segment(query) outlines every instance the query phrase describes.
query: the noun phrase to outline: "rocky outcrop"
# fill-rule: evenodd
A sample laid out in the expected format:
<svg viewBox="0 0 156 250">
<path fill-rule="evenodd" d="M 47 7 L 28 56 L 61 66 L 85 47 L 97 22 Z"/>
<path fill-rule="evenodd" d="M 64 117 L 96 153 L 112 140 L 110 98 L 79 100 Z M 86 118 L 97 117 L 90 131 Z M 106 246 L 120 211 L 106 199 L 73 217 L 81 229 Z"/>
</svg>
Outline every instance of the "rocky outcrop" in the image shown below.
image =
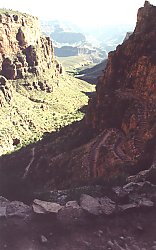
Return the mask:
<svg viewBox="0 0 156 250">
<path fill-rule="evenodd" d="M 156 69 L 154 57 L 155 57 L 155 46 L 154 41 L 156 33 L 154 28 L 156 21 L 155 15 L 156 7 L 148 4 L 148 6 L 146 3 L 144 7 L 139 9 L 138 14 L 138 19 L 135 31 L 123 44 L 118 46 L 114 52 L 109 53 L 109 59 L 105 70 L 103 75 L 99 80 L 96 93 L 96 98 L 93 102 L 93 104 L 90 103 L 88 112 L 88 116 L 86 118 L 86 123 L 90 123 L 92 127 L 101 130 L 107 126 L 121 127 L 121 125 L 123 118 L 122 113 L 117 120 L 115 114 L 116 110 L 115 108 L 118 104 L 118 111 L 121 103 L 125 101 L 132 100 L 133 103 L 139 101 L 140 98 L 140 103 L 147 102 L 150 98 L 151 102 L 155 97 L 155 73 Z M 104 112 L 94 112 L 99 110 L 102 108 Z M 150 26 L 150 29 L 144 29 L 147 25 Z M 107 112 L 107 106 L 109 109 L 109 115 Z M 150 18 L 151 22 L 147 19 Z"/>
<path fill-rule="evenodd" d="M 124 40 L 125 42 L 128 38 L 129 40 L 129 37 L 134 33 L 132 32 L 127 32 L 125 37 Z"/>
<path fill-rule="evenodd" d="M 14 11 L 5 11 L 1 11 L 0 18 L 0 74 L 8 80 L 17 81 L 15 80 L 22 79 L 24 87 L 28 90 L 37 90 L 44 91 L 48 93 L 53 92 L 53 83 L 58 81 L 59 75 L 63 73 L 62 65 L 54 58 L 53 46 L 50 37 L 44 37 L 40 29 L 40 26 L 38 18 L 26 14 L 18 13 L 18 11 L 16 15 Z M 5 99 L 8 99 L 8 94 L 6 94 Z M 10 82 L 10 88 L 14 84 Z M 11 92 L 11 89 L 8 90 Z M 3 93 L 5 95 L 4 90 Z"/>
<path fill-rule="evenodd" d="M 129 210 L 119 213 L 114 216 L 97 215 L 90 214 L 86 211 L 80 208 L 63 207 L 57 214 L 36 214 L 32 211 L 31 207 L 18 202 L 12 202 L 12 215 L 3 216 L 2 211 L 5 210 L 4 202 L 11 203 L 4 198 L 0 196 L 0 227 L 1 231 L 0 238 L 0 250 L 9 249 L 14 249 L 19 250 L 24 249 L 44 249 L 48 250 L 53 248 L 58 250 L 67 249 L 73 249 L 77 250 L 90 249 L 135 250 L 150 249 L 154 250 L 156 246 L 155 235 L 155 208 L 139 209 Z M 19 217 L 15 211 L 19 211 L 19 206 L 16 205 L 20 203 L 21 209 L 20 207 L 21 213 Z"/>
<path fill-rule="evenodd" d="M 78 200 L 72 200 L 70 199 L 73 192 L 72 188 L 68 190 L 59 190 L 55 191 L 55 196 L 49 193 L 49 197 L 43 196 L 42 192 L 42 196 L 45 200 L 35 199 L 33 201 L 31 207 L 24 204 L 24 203 L 17 201 L 10 201 L 5 198 L 0 197 L 0 217 L 10 217 L 15 216 L 23 218 L 24 217 L 28 217 L 34 213 L 42 217 L 43 215 L 52 214 L 58 217 L 59 221 L 64 216 L 70 217 L 68 219 L 74 220 L 71 214 L 84 217 L 85 215 L 89 214 L 97 216 L 111 216 L 124 213 L 133 210 L 139 211 L 137 210 L 156 208 L 156 185 L 148 181 L 139 179 L 138 178 L 139 173 L 133 177 L 134 183 L 131 176 L 125 185 L 115 186 L 109 188 L 109 192 L 105 190 L 101 187 L 101 192 L 98 194 L 94 193 L 93 197 L 87 193 L 88 190 L 91 194 L 91 187 L 83 187 L 79 188 L 79 197 L 75 195 L 73 196 Z M 61 200 L 60 197 L 61 193 L 63 194 Z M 96 188 L 95 186 L 94 191 L 95 193 Z M 150 173 L 153 170 L 149 170 Z"/>
<path fill-rule="evenodd" d="M 4 102 L 5 99 L 9 104 L 13 96 L 12 91 L 12 87 L 8 81 L 5 77 L 0 75 L 0 105 L 2 106 Z"/>
<path fill-rule="evenodd" d="M 91 214 L 96 215 L 110 215 L 114 213 L 115 211 L 116 206 L 114 201 L 113 201 L 107 197 L 95 198 L 92 197 L 88 195 L 84 194 L 82 194 L 80 198 L 80 202 L 81 206 L 83 209 Z"/>
<path fill-rule="evenodd" d="M 80 214 L 84 217 L 84 212 L 87 214 L 91 214 L 97 216 L 112 216 L 118 214 L 120 214 L 134 210 L 138 211 L 143 209 L 147 209 L 156 208 L 156 186 L 151 183 L 146 181 L 140 182 L 129 182 L 125 185 L 121 186 L 114 186 L 111 193 L 110 193 L 114 200 L 113 200 L 107 196 L 98 197 L 94 197 L 90 195 L 82 193 L 78 201 L 69 201 L 65 203 L 65 200 L 63 206 L 57 203 L 44 201 L 35 199 L 33 202 L 32 206 L 34 213 L 42 215 L 43 214 L 49 214 L 47 213 L 56 214 L 60 214 L 62 209 L 64 216 L 68 215 L 68 210 L 70 207 L 70 212 L 74 211 L 78 211 L 82 210 Z M 83 192 L 83 189 L 80 191 Z"/>
<path fill-rule="evenodd" d="M 44 37 L 41 32 L 39 22 L 37 18 L 24 14 L 19 13 L 16 15 L 10 12 L 5 13 L 5 12 L 0 15 L 0 52 L 1 56 L 0 61 L 0 66 L 1 74 L 8 79 L 13 80 L 20 78 L 24 78 L 27 73 L 42 74 L 47 68 L 54 67 L 54 62 L 53 48 L 52 43 L 49 37 Z"/>
<path fill-rule="evenodd" d="M 0 219 L 4 217 L 7 218 L 11 217 L 15 217 L 23 219 L 25 219 L 29 217 L 31 217 L 32 213 L 32 209 L 31 207 L 27 205 L 22 202 L 18 201 L 10 201 L 6 199 L 5 198 L 0 196 Z"/>
<path fill-rule="evenodd" d="M 38 214 L 54 213 L 54 214 L 58 213 L 58 211 L 63 207 L 59 205 L 60 204 L 45 201 L 41 201 L 37 199 L 36 198 L 33 202 L 32 208 L 33 206 L 33 211 Z"/>
</svg>

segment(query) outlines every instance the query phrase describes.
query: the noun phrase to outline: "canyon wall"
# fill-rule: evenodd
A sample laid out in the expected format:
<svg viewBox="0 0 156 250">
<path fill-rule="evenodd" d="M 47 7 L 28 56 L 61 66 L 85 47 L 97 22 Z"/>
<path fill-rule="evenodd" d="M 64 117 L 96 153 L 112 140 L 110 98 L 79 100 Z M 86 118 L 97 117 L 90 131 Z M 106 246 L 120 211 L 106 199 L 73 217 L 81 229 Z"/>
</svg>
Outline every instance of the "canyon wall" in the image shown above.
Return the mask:
<svg viewBox="0 0 156 250">
<path fill-rule="evenodd" d="M 1 74 L 10 80 L 14 80 L 19 78 L 23 78 L 27 73 L 32 73 L 38 75 L 43 73 L 47 68 L 54 67 L 54 63 L 55 63 L 52 43 L 49 37 L 46 37 L 42 35 L 38 18 L 26 14 L 16 13 L 10 11 L 8 12 L 5 11 L 0 14 L 0 68 Z"/>
<path fill-rule="evenodd" d="M 15 149 L 13 148 L 21 143 L 21 147 L 25 142 L 23 141 L 29 141 L 34 136 L 34 129 L 27 124 L 37 124 L 33 126 L 38 134 L 39 131 L 38 126 L 43 126 L 43 122 L 41 122 L 34 117 L 36 113 L 38 118 L 38 110 L 42 109 L 45 105 L 45 99 L 49 98 L 54 89 L 58 84 L 62 71 L 62 67 L 59 62 L 55 59 L 54 55 L 52 42 L 49 37 L 45 37 L 41 32 L 39 20 L 35 17 L 10 10 L 0 9 L 0 108 L 0 116 L 2 121 L 0 127 L 0 155 Z M 41 117 L 44 117 L 49 108 L 46 107 L 46 111 L 43 111 Z M 47 126 L 45 126 L 43 130 L 47 130 Z M 20 118 L 22 112 L 22 119 Z M 38 108 L 37 105 L 41 105 Z M 14 138 L 16 142 L 14 144 Z"/>
<path fill-rule="evenodd" d="M 96 95 L 95 99 L 91 100 L 86 118 L 86 123 L 99 130 L 101 130 L 106 127 L 115 126 L 113 127 L 121 128 L 123 122 L 124 116 L 129 108 L 133 106 L 134 100 L 137 102 L 154 101 L 156 97 L 156 87 L 155 83 L 156 79 L 156 47 L 155 43 L 156 33 L 155 27 L 156 21 L 155 13 L 156 11 L 156 7 L 146 2 L 144 7 L 139 9 L 137 24 L 134 33 L 121 45 L 119 45 L 115 51 L 109 53 L 108 62 L 103 75 L 99 79 L 96 89 Z"/>
<path fill-rule="evenodd" d="M 118 169 L 120 169 L 119 174 L 129 168 L 131 172 L 146 168 L 152 164 L 154 157 L 156 130 L 156 122 L 155 118 L 156 106 L 156 46 L 155 42 L 156 36 L 156 7 L 145 1 L 144 7 L 140 8 L 138 12 L 136 28 L 129 38 L 123 42 L 123 44 L 118 46 L 115 51 L 109 53 L 107 65 L 103 75 L 99 79 L 96 89 L 96 96 L 90 101 L 85 121 L 87 126 L 92 127 L 98 134 L 105 130 L 107 131 L 103 136 L 105 143 L 100 144 L 108 150 L 99 149 L 96 166 L 94 163 L 94 176 L 105 176 L 106 169 L 109 169 L 110 173 L 108 177 L 114 174 Z M 118 166 L 123 167 L 122 171 Z"/>
</svg>

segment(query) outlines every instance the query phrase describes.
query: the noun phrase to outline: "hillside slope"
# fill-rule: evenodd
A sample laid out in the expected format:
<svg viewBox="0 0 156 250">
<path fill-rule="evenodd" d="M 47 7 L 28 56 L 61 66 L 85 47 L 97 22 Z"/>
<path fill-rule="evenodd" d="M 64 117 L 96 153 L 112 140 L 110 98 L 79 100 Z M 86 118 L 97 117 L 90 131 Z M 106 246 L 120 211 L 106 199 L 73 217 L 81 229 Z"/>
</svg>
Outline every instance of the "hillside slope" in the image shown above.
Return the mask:
<svg viewBox="0 0 156 250">
<path fill-rule="evenodd" d="M 77 80 L 72 77 L 65 74 L 60 63 L 55 59 L 53 51 L 53 46 L 50 38 L 42 35 L 38 19 L 35 17 L 17 12 L 4 10 L 0 10 L 0 103 L 1 107 L 0 112 L 1 121 L 0 128 L 0 155 L 16 150 L 30 143 L 41 139 L 44 133 L 54 131 L 83 117 L 83 113 L 78 111 L 82 106 L 87 104 L 88 98 L 85 92 L 93 91 L 94 87 L 90 86 L 84 82 Z"/>
<path fill-rule="evenodd" d="M 55 131 L 77 120 L 81 120 L 85 114 L 79 110 L 88 103 L 88 97 L 86 93 L 94 91 L 94 86 L 91 86 L 85 82 L 64 74 L 55 81 L 47 79 L 48 84 L 53 91 L 48 92 L 40 89 L 40 81 L 36 77 L 27 79 L 27 84 L 20 79 L 13 81 L 7 81 L 12 94 L 12 99 L 8 103 L 4 98 L 4 101 L 0 111 L 1 122 L 0 127 L 1 134 L 0 135 L 0 154 L 4 154 L 18 149 L 23 146 L 25 146 L 42 138 L 45 132 Z"/>
<path fill-rule="evenodd" d="M 105 60 L 100 63 L 90 68 L 80 71 L 76 77 L 80 79 L 90 83 L 92 84 L 96 84 L 98 80 L 98 76 L 99 78 L 102 74 L 106 66 L 107 62 L 107 60 Z"/>
</svg>

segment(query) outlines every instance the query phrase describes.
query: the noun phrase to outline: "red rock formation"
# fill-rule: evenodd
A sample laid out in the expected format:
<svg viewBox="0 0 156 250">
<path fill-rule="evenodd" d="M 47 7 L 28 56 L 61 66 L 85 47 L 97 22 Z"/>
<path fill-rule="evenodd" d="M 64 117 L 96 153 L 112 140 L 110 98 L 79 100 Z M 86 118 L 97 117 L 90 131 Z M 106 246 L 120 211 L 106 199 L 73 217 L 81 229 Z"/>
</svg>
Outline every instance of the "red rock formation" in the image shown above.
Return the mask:
<svg viewBox="0 0 156 250">
<path fill-rule="evenodd" d="M 51 67 L 54 59 L 52 43 L 49 37 L 44 37 L 41 32 L 39 22 L 37 18 L 24 14 L 19 13 L 18 15 L 11 13 L 7 13 L 3 12 L 5 13 L 0 15 L 0 66 L 1 74 L 5 76 L 8 79 L 15 80 L 13 79 L 22 78 L 28 72 L 36 72 L 41 73 L 47 68 Z"/>
<path fill-rule="evenodd" d="M 88 111 L 86 117 L 86 125 L 91 127 L 100 132 L 107 128 L 115 128 L 120 130 L 123 134 L 113 150 L 114 151 L 118 152 L 118 157 L 121 161 L 123 165 L 126 165 L 126 158 L 128 158 L 130 163 L 141 168 L 145 167 L 142 161 L 147 158 L 147 146 L 156 135 L 155 117 L 156 103 L 156 46 L 155 42 L 156 38 L 156 7 L 151 5 L 146 0 L 144 7 L 139 9 L 138 14 L 136 27 L 133 34 L 128 39 L 124 41 L 122 45 L 119 45 L 115 51 L 109 53 L 108 62 L 105 70 L 97 85 L 96 92 L 96 97 L 90 101 Z M 110 157 L 111 151 L 110 151 L 104 156 L 102 153 L 97 160 L 96 168 L 96 172 L 100 172 L 97 176 L 105 176 L 106 167 L 109 165 L 109 171 L 111 176 L 116 168 L 116 172 L 118 168 L 118 163 L 113 162 L 114 157 Z M 116 136 L 118 137 L 118 132 L 116 132 Z M 107 161 L 109 157 L 111 161 Z M 145 163 L 148 165 L 150 161 Z"/>
<path fill-rule="evenodd" d="M 119 109 L 119 105 L 123 106 L 122 104 L 130 99 L 151 100 L 155 99 L 156 95 L 156 87 L 155 83 L 156 75 L 156 60 L 155 62 L 156 54 L 156 47 L 155 43 L 156 33 L 155 27 L 156 21 L 155 13 L 156 11 L 156 7 L 148 4 L 145 4 L 144 8 L 140 8 L 138 12 L 138 19 L 136 27 L 134 32 L 129 39 L 125 41 L 122 45 L 119 45 L 115 51 L 109 53 L 109 59 L 104 74 L 101 78 L 97 85 L 96 99 L 91 101 L 93 104 L 90 103 L 88 113 L 86 117 L 86 123 L 97 129 L 102 129 L 106 126 L 115 126 L 120 127 L 123 119 L 123 115 L 120 115 L 122 109 Z M 120 116 L 117 120 L 117 115 Z M 123 113 L 125 108 L 123 107 Z"/>
</svg>

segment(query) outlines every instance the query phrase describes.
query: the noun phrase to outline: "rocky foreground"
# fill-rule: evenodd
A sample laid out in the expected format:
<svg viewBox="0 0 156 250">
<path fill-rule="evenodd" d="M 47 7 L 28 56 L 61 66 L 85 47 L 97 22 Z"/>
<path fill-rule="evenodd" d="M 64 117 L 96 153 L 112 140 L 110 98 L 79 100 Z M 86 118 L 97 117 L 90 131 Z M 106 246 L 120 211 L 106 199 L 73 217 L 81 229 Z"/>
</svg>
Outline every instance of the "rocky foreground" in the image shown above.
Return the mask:
<svg viewBox="0 0 156 250">
<path fill-rule="evenodd" d="M 156 249 L 156 240 L 155 236 L 156 228 L 155 220 L 156 204 L 156 186 L 149 181 L 149 177 L 156 171 L 155 165 L 148 171 L 143 171 L 136 175 L 128 178 L 126 186 L 115 186 L 106 190 L 103 186 L 89 187 L 83 187 L 73 190 L 54 191 L 49 193 L 49 201 L 37 199 L 34 199 L 31 205 L 27 205 L 19 201 L 10 201 L 0 196 L 0 228 L 1 232 L 0 237 L 0 249 L 15 249 L 19 250 L 28 249 L 53 249 L 57 250 L 76 249 L 95 249 L 99 250 L 103 249 L 118 250 L 144 250 L 152 250 Z M 77 198 L 77 200 L 71 200 L 72 196 Z"/>
</svg>

